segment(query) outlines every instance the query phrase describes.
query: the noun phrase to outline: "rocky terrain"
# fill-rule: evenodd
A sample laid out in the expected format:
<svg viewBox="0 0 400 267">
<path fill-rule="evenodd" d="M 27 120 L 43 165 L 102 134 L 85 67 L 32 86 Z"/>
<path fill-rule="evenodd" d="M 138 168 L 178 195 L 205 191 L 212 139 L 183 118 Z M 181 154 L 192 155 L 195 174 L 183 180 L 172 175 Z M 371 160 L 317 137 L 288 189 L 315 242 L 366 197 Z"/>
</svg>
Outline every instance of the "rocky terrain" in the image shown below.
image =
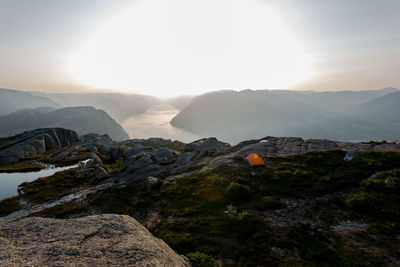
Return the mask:
<svg viewBox="0 0 400 267">
<path fill-rule="evenodd" d="M 44 153 L 48 151 L 62 149 L 73 145 L 80 142 L 80 138 L 76 132 L 60 128 L 54 128 L 50 129 L 40 129 L 24 132 L 24 133 L 7 138 L 0 138 L 0 166 L 8 163 L 16 162 L 25 157 L 35 156 L 35 155 Z"/>
<path fill-rule="evenodd" d="M 0 224 L 0 243 L 2 248 L 0 252 L 0 266 L 6 266 L 124 266 L 167 266 L 172 267 L 189 266 L 188 260 L 178 255 L 163 241 L 154 237 L 148 230 L 131 217 L 119 215 L 97 215 L 76 219 L 61 220 L 41 218 L 29 218 L 5 224 Z"/>
<path fill-rule="evenodd" d="M 313 139 L 268 137 L 245 141 L 233 146 L 213 138 L 206 138 L 187 144 L 180 142 L 155 138 L 149 139 L 135 139 L 117 142 L 104 135 L 91 134 L 81 136 L 78 142 L 37 155 L 33 158 L 19 157 L 19 164 L 35 161 L 60 165 L 85 160 L 90 161 L 85 165 L 19 185 L 19 195 L 0 202 L 0 217 L 5 225 L 32 217 L 43 217 L 65 219 L 76 218 L 99 214 L 121 214 L 133 216 L 157 237 L 162 239 L 178 253 L 186 256 L 194 266 L 236 266 L 245 264 L 262 266 L 297 265 L 321 265 L 349 266 L 370 264 L 375 265 L 395 265 L 400 263 L 399 250 L 400 186 L 400 142 L 369 142 L 355 143 Z M 244 158 L 248 153 L 257 153 L 265 160 L 266 166 L 251 167 Z"/>
</svg>

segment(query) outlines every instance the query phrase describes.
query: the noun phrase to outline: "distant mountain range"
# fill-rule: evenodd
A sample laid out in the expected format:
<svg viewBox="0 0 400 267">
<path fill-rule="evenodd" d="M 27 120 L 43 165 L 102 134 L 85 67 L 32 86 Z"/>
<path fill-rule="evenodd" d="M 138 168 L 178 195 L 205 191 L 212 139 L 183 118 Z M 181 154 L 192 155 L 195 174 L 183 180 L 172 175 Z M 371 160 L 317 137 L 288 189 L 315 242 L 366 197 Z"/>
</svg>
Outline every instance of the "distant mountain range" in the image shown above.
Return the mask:
<svg viewBox="0 0 400 267">
<path fill-rule="evenodd" d="M 89 133 L 108 134 L 115 140 L 128 139 L 129 137 L 119 124 L 123 122 L 130 117 L 142 114 L 156 105 L 169 104 L 179 110 L 188 105 L 195 96 L 183 96 L 164 99 L 160 99 L 151 96 L 134 94 L 102 93 L 94 93 L 74 94 L 70 93 L 60 94 L 52 94 L 40 92 L 27 92 L 9 89 L 0 89 L 0 136 L 8 135 L 16 133 L 20 131 L 33 129 L 43 127 L 62 127 L 74 130 L 81 134 Z M 78 112 L 87 112 L 87 114 L 81 114 Z M 56 111 L 55 108 L 61 109 Z"/>
<path fill-rule="evenodd" d="M 4 136 L 8 136 L 29 130 L 40 128 L 58 127 L 72 130 L 81 135 L 90 133 L 107 134 L 113 139 L 119 141 L 129 139 L 129 136 L 120 125 L 105 112 L 102 110 L 98 110 L 92 107 L 72 107 L 57 109 L 49 107 L 40 107 L 42 108 L 20 110 L 6 115 L 0 116 L 0 135 Z"/>
<path fill-rule="evenodd" d="M 43 96 L 34 95 L 30 93 L 16 90 L 6 89 L 0 89 L 0 116 L 9 113 L 14 112 L 23 108 L 29 109 L 41 107 L 48 107 L 59 108 L 62 106 L 55 101 Z"/>
<path fill-rule="evenodd" d="M 386 88 L 381 90 L 361 91 L 324 92 L 300 91 L 272 90 L 262 90 L 258 91 L 246 90 L 238 92 L 234 91 L 225 91 L 209 93 L 197 97 L 176 116 L 172 119 L 171 124 L 201 136 L 214 136 L 224 141 L 236 143 L 246 139 L 268 136 L 297 136 L 305 138 L 324 138 L 340 140 L 400 140 L 400 91 L 395 88 Z"/>
<path fill-rule="evenodd" d="M 98 109 L 102 109 L 118 122 L 121 123 L 126 119 L 132 116 L 138 115 L 144 112 L 161 101 L 156 98 L 151 96 L 132 94 L 100 93 L 70 94 L 49 94 L 36 92 L 32 94 L 48 98 L 64 107 L 87 106 L 92 106 Z"/>
<path fill-rule="evenodd" d="M 324 92 L 277 90 L 265 90 L 221 91 L 208 93 L 196 97 L 185 96 L 163 100 L 151 96 L 107 93 L 65 94 L 50 94 L 4 89 L 0 89 L 0 135 L 10 135 L 26 130 L 47 127 L 62 127 L 77 131 L 80 134 L 92 133 L 107 134 L 115 140 L 129 139 L 128 135 L 119 124 L 129 117 L 138 115 L 157 105 L 168 103 L 182 111 L 172 119 L 171 124 L 176 127 L 182 128 L 198 136 L 207 137 L 213 136 L 230 143 L 235 143 L 248 139 L 269 136 L 296 136 L 306 138 L 323 138 L 348 141 L 391 140 L 400 140 L 400 91 L 395 88 L 385 88 L 380 90 L 358 91 Z"/>
</svg>

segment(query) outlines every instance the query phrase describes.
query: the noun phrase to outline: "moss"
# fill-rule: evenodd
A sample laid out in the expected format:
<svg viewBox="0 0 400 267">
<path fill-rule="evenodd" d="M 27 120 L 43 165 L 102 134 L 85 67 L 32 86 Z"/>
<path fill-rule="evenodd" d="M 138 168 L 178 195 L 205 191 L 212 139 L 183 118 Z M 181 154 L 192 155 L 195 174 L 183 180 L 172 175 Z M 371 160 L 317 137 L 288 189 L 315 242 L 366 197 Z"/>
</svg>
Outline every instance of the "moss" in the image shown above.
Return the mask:
<svg viewBox="0 0 400 267">
<path fill-rule="evenodd" d="M 22 207 L 20 203 L 19 197 L 15 196 L 13 197 L 4 199 L 0 201 L 0 216 L 5 216 L 15 211 L 22 209 Z"/>
<path fill-rule="evenodd" d="M 227 199 L 233 203 L 240 203 L 242 202 L 250 199 L 251 195 L 249 187 L 235 182 L 233 182 L 227 187 L 226 191 Z"/>
<path fill-rule="evenodd" d="M 31 162 L 17 162 L 19 163 L 15 163 L 5 166 L 0 166 L 0 172 L 5 172 L 9 173 L 16 172 L 29 172 L 40 171 L 40 170 L 45 168 L 44 166 Z"/>
<path fill-rule="evenodd" d="M 338 253 L 340 253 L 341 261 L 341 266 L 356 267 L 360 267 L 385 266 L 385 260 L 382 256 L 372 254 L 362 250 L 347 249 L 349 250 L 343 250 Z"/>
<path fill-rule="evenodd" d="M 20 189 L 21 189 L 23 193 L 23 197 L 28 199 L 33 202 L 40 203 L 56 199 L 71 193 L 71 190 L 79 186 L 93 184 L 97 181 L 95 177 L 85 177 L 81 175 L 77 175 L 76 169 L 71 169 L 64 171 L 55 173 L 53 176 L 45 177 L 40 178 L 32 182 L 26 182 L 20 185 Z"/>
<path fill-rule="evenodd" d="M 104 166 L 107 171 L 112 175 L 116 175 L 120 173 L 124 160 L 121 158 L 112 163 L 106 164 Z"/>
<path fill-rule="evenodd" d="M 168 184 L 153 190 L 146 190 L 145 182 L 134 182 L 123 187 L 110 188 L 87 196 L 87 205 L 96 212 L 128 214 L 140 218 L 145 218 L 149 211 L 157 211 L 160 215 L 161 221 L 156 225 L 151 225 L 154 235 L 161 238 L 180 254 L 199 256 L 199 260 L 210 257 L 219 259 L 227 265 L 246 266 L 284 265 L 293 266 L 356 266 L 370 261 L 374 264 L 382 263 L 381 259 L 363 250 L 350 247 L 340 240 L 330 229 L 331 224 L 344 209 L 357 219 L 365 219 L 370 226 L 359 236 L 352 236 L 356 242 L 363 242 L 366 234 L 379 234 L 380 242 L 374 246 L 384 246 L 392 257 L 396 257 L 397 242 L 393 236 L 399 231 L 398 218 L 398 173 L 395 169 L 400 168 L 400 153 L 392 152 L 359 152 L 352 161 L 343 161 L 345 151 L 335 150 L 282 157 L 271 157 L 267 168 L 260 169 L 255 176 L 251 175 L 252 168 L 243 163 L 236 166 L 223 166 L 177 180 L 176 184 Z M 259 210 L 282 208 L 279 197 L 301 198 L 312 198 L 338 192 L 346 192 L 353 190 L 347 200 L 334 198 L 309 208 L 305 217 L 311 219 L 318 218 L 322 231 L 301 224 L 289 226 L 285 225 L 275 226 L 280 223 Z M 50 212 L 54 216 L 71 216 L 81 209 L 77 204 L 74 208 L 62 207 L 60 214 Z M 118 173 L 119 162 L 104 165 L 107 169 Z M 281 249 L 285 254 L 280 255 L 271 250 L 272 246 Z M 367 179 L 377 172 L 381 172 L 373 179 Z M 67 184 L 58 186 L 69 188 Z M 286 255 L 298 255 L 292 257 Z"/>
<path fill-rule="evenodd" d="M 278 199 L 274 197 L 270 196 L 264 196 L 266 197 L 262 197 L 257 204 L 258 209 L 263 210 L 270 210 L 282 208 L 283 206 L 282 202 Z"/>
<path fill-rule="evenodd" d="M 201 169 L 202 168 L 207 165 L 205 164 L 197 164 L 189 166 L 184 169 L 184 172 L 189 172 Z"/>
<path fill-rule="evenodd" d="M 54 149 L 50 149 L 52 150 L 48 150 L 38 154 L 22 157 L 21 160 L 36 160 L 41 159 L 47 157 L 56 152 L 58 151 Z M 58 150 L 61 151 L 63 150 Z"/>
<path fill-rule="evenodd" d="M 158 193 L 155 191 L 151 191 L 147 190 L 146 185 L 143 181 L 139 182 L 132 183 L 122 188 L 115 187 L 106 189 L 97 193 L 88 195 L 87 198 L 89 204 L 97 208 L 101 208 L 103 212 L 108 213 L 127 214 L 132 215 L 136 212 L 149 208 L 154 200 L 158 198 Z"/>
<path fill-rule="evenodd" d="M 399 168 L 394 170 L 386 171 L 379 173 L 376 177 L 364 180 L 361 184 L 360 189 L 353 193 L 346 199 L 346 203 L 349 208 L 364 217 L 369 222 L 382 225 L 381 218 L 387 223 L 397 225 L 395 228 L 399 229 L 398 221 L 400 218 L 400 172 Z"/>
<path fill-rule="evenodd" d="M 42 162 L 48 164 L 54 165 L 60 167 L 65 166 L 74 165 L 80 162 L 80 159 L 76 158 L 67 158 L 69 157 L 63 158 L 54 158 L 49 157 L 39 160 Z"/>
<path fill-rule="evenodd" d="M 190 253 L 186 255 L 193 267 L 218 267 L 220 266 L 214 258 L 206 254 L 199 252 L 193 252 L 195 253 Z"/>
<path fill-rule="evenodd" d="M 88 216 L 91 212 L 90 208 L 86 205 L 82 203 L 77 203 L 73 201 L 69 202 L 49 208 L 46 209 L 40 212 L 31 215 L 34 216 L 63 219 L 67 218 L 76 217 L 80 215 Z"/>
<path fill-rule="evenodd" d="M 67 147 L 62 149 L 56 150 L 54 149 L 46 151 L 42 153 L 21 158 L 21 161 L 33 161 L 31 160 L 39 161 L 46 164 L 51 164 L 59 167 L 77 164 L 81 159 L 71 156 L 63 157 L 59 158 L 57 157 L 53 157 L 53 155 L 57 154 L 70 148 L 71 147 Z M 90 153 L 85 151 L 80 151 L 76 154 L 89 157 Z"/>
</svg>

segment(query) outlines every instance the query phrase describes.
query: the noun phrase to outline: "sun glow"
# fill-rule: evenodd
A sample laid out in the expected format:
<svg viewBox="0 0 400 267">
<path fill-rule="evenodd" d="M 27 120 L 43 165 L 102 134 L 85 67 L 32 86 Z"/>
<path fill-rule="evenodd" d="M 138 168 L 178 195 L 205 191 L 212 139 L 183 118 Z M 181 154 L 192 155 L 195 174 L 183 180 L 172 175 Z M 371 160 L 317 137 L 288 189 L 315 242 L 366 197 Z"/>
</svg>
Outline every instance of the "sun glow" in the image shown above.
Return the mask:
<svg viewBox="0 0 400 267">
<path fill-rule="evenodd" d="M 84 84 L 100 88 L 113 88 L 117 90 L 161 96 L 170 96 L 184 94 L 198 94 L 208 91 L 224 89 L 247 89 L 286 88 L 311 77 L 312 73 L 310 59 L 273 9 L 261 1 L 255 0 L 204 0 L 200 1 L 186 0 L 147 0 L 138 1 L 105 22 L 99 30 L 89 37 L 81 49 L 70 60 L 69 69 L 75 79 Z"/>
</svg>

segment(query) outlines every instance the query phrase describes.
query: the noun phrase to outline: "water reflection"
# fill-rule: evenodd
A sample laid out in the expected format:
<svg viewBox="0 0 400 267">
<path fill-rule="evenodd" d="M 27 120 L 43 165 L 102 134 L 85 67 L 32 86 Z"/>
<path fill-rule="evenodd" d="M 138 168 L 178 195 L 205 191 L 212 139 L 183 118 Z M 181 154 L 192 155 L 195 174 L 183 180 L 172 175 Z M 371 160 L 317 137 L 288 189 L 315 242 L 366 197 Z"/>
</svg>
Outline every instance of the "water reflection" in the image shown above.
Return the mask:
<svg viewBox="0 0 400 267">
<path fill-rule="evenodd" d="M 69 166 L 61 167 L 56 167 L 52 165 L 46 165 L 46 168 L 39 171 L 33 172 L 24 172 L 4 173 L 0 173 L 0 200 L 6 198 L 17 195 L 17 190 L 19 185 L 25 182 L 30 182 L 35 180 L 41 177 L 45 177 L 50 176 L 58 172 L 77 167 L 83 164 L 83 165 L 87 163 L 87 160 L 77 164 Z"/>
<path fill-rule="evenodd" d="M 123 128 L 127 131 L 131 138 L 141 138 L 160 137 L 166 139 L 178 140 L 186 143 L 194 141 L 201 138 L 184 130 L 177 128 L 173 126 L 169 123 L 172 118 L 180 111 L 169 104 L 163 104 L 155 106 L 148 110 L 144 113 L 137 116 L 133 116 L 129 118 L 122 123 Z"/>
</svg>

